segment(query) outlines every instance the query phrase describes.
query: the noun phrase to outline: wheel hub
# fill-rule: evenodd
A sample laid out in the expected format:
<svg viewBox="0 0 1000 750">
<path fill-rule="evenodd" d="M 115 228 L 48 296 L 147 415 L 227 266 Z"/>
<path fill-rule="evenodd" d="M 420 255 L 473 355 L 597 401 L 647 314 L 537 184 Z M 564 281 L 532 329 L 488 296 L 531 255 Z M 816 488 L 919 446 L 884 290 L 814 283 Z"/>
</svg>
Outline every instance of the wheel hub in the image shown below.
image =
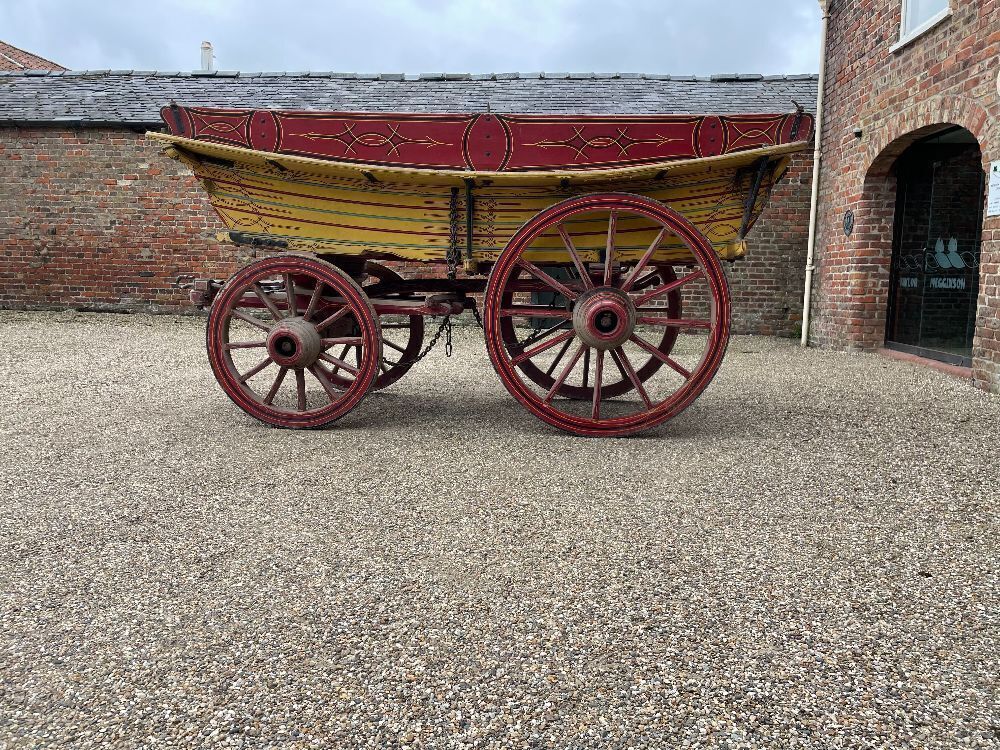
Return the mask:
<svg viewBox="0 0 1000 750">
<path fill-rule="evenodd" d="M 267 348 L 269 355 L 274 362 L 283 367 L 301 368 L 311 366 L 317 359 L 322 349 L 322 338 L 314 325 L 306 321 L 301 317 L 282 319 L 272 328 L 267 338 Z"/>
<path fill-rule="evenodd" d="M 573 311 L 573 323 L 575 331 L 582 341 L 589 346 L 602 350 L 612 349 L 620 346 L 627 341 L 634 331 L 636 319 L 635 307 L 626 293 L 611 287 L 600 287 L 586 292 L 578 298 Z"/>
</svg>

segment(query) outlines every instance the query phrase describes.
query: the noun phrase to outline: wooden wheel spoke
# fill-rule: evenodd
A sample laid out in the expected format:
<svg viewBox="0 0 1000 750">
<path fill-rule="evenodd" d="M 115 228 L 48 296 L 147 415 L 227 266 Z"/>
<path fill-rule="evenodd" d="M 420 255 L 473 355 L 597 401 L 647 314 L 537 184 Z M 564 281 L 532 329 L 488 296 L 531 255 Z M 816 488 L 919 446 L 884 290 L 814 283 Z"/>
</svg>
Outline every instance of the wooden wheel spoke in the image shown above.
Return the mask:
<svg viewBox="0 0 1000 750">
<path fill-rule="evenodd" d="M 393 342 L 383 337 L 383 345 L 387 346 L 400 353 L 405 353 L 405 348 L 396 344 Z"/>
<path fill-rule="evenodd" d="M 516 366 L 561 343 L 566 342 L 567 346 L 572 339 L 576 335 L 574 330 L 568 330 L 558 336 L 554 337 L 542 342 L 523 352 L 511 360 L 512 364 Z"/>
<path fill-rule="evenodd" d="M 273 401 L 288 371 L 288 367 L 281 367 L 270 389 L 263 400 L 263 403 L 269 406 L 273 404 Z"/>
<path fill-rule="evenodd" d="M 666 226 L 660 230 L 660 231 L 649 247 L 631 272 L 621 287 L 622 291 L 629 292 L 632 288 L 639 275 L 646 266 L 654 254 L 659 248 L 667 232 Z"/>
<path fill-rule="evenodd" d="M 700 269 L 685 276 L 662 285 L 646 293 L 635 299 L 636 306 L 639 307 L 651 300 L 669 293 L 693 281 L 704 277 L 704 271 Z"/>
<path fill-rule="evenodd" d="M 620 346 L 612 351 L 612 356 L 621 370 L 628 378 L 644 402 L 647 408 L 652 408 L 653 404 L 641 381 L 638 377 L 632 365 L 623 349 Z"/>
<path fill-rule="evenodd" d="M 259 282 L 254 282 L 252 286 L 254 293 L 269 311 L 275 320 L 279 320 L 284 317 L 282 313 L 274 302 L 266 292 L 264 291 Z"/>
<path fill-rule="evenodd" d="M 266 346 L 266 341 L 249 341 L 245 342 L 228 342 L 224 345 L 226 350 L 253 348 L 260 348 Z"/>
<path fill-rule="evenodd" d="M 582 377 L 582 386 L 585 390 L 588 386 L 590 363 L 590 348 L 588 347 L 584 354 L 583 370 Z"/>
<path fill-rule="evenodd" d="M 351 348 L 351 344 L 345 344 L 341 352 L 338 359 L 346 361 L 347 354 Z M 335 375 L 341 369 L 339 366 L 335 366 L 331 373 L 331 377 Z M 326 351 L 323 352 L 326 353 Z"/>
<path fill-rule="evenodd" d="M 296 292 L 293 279 L 291 273 L 285 273 L 285 279 L 286 299 L 290 315 L 294 317 L 298 315 L 296 295 Z"/>
<path fill-rule="evenodd" d="M 561 223 L 557 228 L 561 238 L 581 278 L 585 290 L 592 289 L 594 285 L 584 264 L 570 236 Z"/>
<path fill-rule="evenodd" d="M 343 392 L 339 389 L 328 379 L 319 365 L 314 364 L 307 368 L 324 389 L 332 402 L 339 400 Z"/>
<path fill-rule="evenodd" d="M 364 340 L 360 337 L 336 337 L 334 338 L 325 338 L 321 339 L 321 343 L 324 349 L 341 344 L 348 346 L 354 346 L 361 345 Z"/>
<path fill-rule="evenodd" d="M 339 310 L 331 315 L 316 325 L 317 331 L 322 331 L 326 329 L 335 322 L 345 316 L 352 309 L 346 305 Z"/>
<path fill-rule="evenodd" d="M 564 309 L 539 306 L 512 306 L 500 309 L 500 316 L 505 317 L 519 317 L 536 318 L 541 317 L 565 319 L 572 319 L 572 313 Z"/>
<path fill-rule="evenodd" d="M 319 359 L 329 363 L 335 365 L 337 369 L 342 369 L 347 371 L 354 375 L 358 375 L 359 368 L 354 366 L 339 358 L 334 357 L 324 352 L 319 354 Z M 333 370 L 335 374 L 337 370 Z"/>
<path fill-rule="evenodd" d="M 533 276 L 561 294 L 561 295 L 570 300 L 576 299 L 578 294 L 565 285 L 548 274 L 529 261 L 519 257 L 517 264 Z"/>
<path fill-rule="evenodd" d="M 671 368 L 686 379 L 690 379 L 692 374 L 675 360 L 654 346 L 637 335 L 633 334 L 629 339 L 634 343 Z"/>
<path fill-rule="evenodd" d="M 600 404 L 602 396 L 603 374 L 604 357 L 605 353 L 604 350 L 597 350 L 595 364 L 594 392 L 592 403 L 592 419 L 596 420 L 600 418 Z"/>
<path fill-rule="evenodd" d="M 586 344 L 581 344 L 580 346 L 563 369 L 553 385 L 544 398 L 545 403 L 550 402 L 564 383 L 584 353 L 588 348 Z"/>
<path fill-rule="evenodd" d="M 523 343 L 514 344 L 511 348 L 521 353 L 525 351 L 524 347 L 537 341 L 544 339 L 559 330 L 565 330 L 566 321 L 560 319 L 560 322 L 537 335 L 533 335 L 530 340 Z"/>
<path fill-rule="evenodd" d="M 695 319 L 680 319 L 655 317 L 648 315 L 637 315 L 637 322 L 641 324 L 677 328 L 711 329 L 712 325 L 711 320 Z M 636 313 L 644 312 L 649 313 L 654 311 L 649 310 L 645 311 L 640 310 Z"/>
<path fill-rule="evenodd" d="M 608 229 L 604 265 L 604 275 L 603 282 L 605 286 L 609 286 L 611 282 L 613 264 L 615 247 L 615 237 L 617 225 L 617 211 L 611 209 Z"/>
<path fill-rule="evenodd" d="M 324 285 L 323 281 L 316 280 L 316 284 L 314 288 L 306 310 L 303 316 L 305 320 L 309 320 L 315 312 L 319 300 L 321 296 Z"/>
<path fill-rule="evenodd" d="M 235 309 L 231 311 L 231 315 L 264 331 L 270 331 L 270 327 L 255 317 L 244 312 L 241 310 Z"/>
<path fill-rule="evenodd" d="M 545 376 L 550 377 L 568 350 L 572 342 L 572 339 L 568 339 L 560 350 L 555 358 L 546 371 Z"/>
<path fill-rule="evenodd" d="M 304 370 L 301 368 L 296 368 L 295 371 L 297 398 L 297 407 L 299 411 L 306 411 L 306 388 L 304 374 Z"/>
<path fill-rule="evenodd" d="M 242 383 L 246 383 L 250 378 L 259 373 L 272 363 L 272 359 L 269 355 L 268 357 L 239 377 L 239 381 Z"/>
</svg>

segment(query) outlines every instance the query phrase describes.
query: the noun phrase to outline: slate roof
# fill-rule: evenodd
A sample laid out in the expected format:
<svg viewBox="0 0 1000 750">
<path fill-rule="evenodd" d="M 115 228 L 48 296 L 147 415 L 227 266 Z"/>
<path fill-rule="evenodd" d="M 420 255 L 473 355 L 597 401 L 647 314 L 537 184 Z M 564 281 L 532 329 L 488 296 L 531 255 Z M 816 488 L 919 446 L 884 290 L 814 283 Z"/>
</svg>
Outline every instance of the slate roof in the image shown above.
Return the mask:
<svg viewBox="0 0 1000 750">
<path fill-rule="evenodd" d="M 135 127 L 160 127 L 159 108 L 173 101 L 183 105 L 286 109 L 361 111 L 535 113 L 560 114 L 714 114 L 791 112 L 796 102 L 812 112 L 816 111 L 817 77 L 813 75 L 771 76 L 736 74 L 706 78 L 624 73 L 400 74 L 366 74 L 322 72 L 280 73 L 109 71 L 0 71 L 0 124 L 65 125 L 123 125 Z"/>
<path fill-rule="evenodd" d="M 9 44 L 0 40 L 0 70 L 17 71 L 35 69 L 62 71 L 67 70 L 63 66 Z"/>
</svg>

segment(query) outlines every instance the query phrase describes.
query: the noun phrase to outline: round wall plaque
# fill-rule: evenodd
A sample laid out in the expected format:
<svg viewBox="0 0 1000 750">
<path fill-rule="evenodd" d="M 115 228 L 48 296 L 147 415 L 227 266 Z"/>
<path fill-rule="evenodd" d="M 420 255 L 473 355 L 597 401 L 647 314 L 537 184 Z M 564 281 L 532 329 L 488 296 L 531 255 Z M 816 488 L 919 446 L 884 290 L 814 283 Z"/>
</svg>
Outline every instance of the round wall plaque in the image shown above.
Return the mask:
<svg viewBox="0 0 1000 750">
<path fill-rule="evenodd" d="M 852 210 L 849 210 L 844 214 L 843 225 L 845 236 L 849 236 L 852 234 L 855 222 L 855 217 Z"/>
</svg>

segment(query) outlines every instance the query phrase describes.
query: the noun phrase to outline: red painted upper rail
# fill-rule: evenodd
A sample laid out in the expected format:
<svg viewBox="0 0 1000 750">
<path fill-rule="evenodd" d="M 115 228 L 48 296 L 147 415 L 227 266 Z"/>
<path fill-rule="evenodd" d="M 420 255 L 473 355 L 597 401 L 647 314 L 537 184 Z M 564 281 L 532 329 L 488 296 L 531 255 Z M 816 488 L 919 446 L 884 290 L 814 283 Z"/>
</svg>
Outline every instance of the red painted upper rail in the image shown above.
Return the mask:
<svg viewBox="0 0 1000 750">
<path fill-rule="evenodd" d="M 543 115 L 347 113 L 335 112 L 220 109 L 170 105 L 160 111 L 172 135 L 262 151 L 354 163 L 396 167 L 503 172 L 562 170 L 598 170 L 707 157 L 810 140 L 814 118 L 807 113 L 730 115 L 576 116 Z"/>
</svg>

